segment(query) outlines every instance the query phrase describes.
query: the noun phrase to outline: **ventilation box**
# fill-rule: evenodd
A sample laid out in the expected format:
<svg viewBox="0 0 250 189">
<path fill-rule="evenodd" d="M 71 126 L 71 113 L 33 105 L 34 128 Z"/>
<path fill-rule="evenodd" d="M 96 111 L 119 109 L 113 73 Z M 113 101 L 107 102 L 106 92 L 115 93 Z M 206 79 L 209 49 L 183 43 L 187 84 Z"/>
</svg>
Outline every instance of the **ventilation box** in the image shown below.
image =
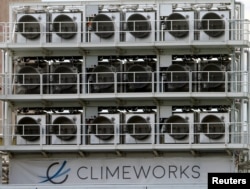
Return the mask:
<svg viewBox="0 0 250 189">
<path fill-rule="evenodd" d="M 163 143 L 185 143 L 189 144 L 194 143 L 194 113 L 175 113 L 167 119 L 166 120 L 164 123 L 162 129 L 161 127 L 161 131 L 163 134 Z"/>
<path fill-rule="evenodd" d="M 51 22 L 50 27 L 51 35 L 51 42 L 54 43 L 72 43 L 76 44 L 81 42 L 82 40 L 82 14 L 81 12 L 77 12 L 75 13 L 51 13 Z"/>
<path fill-rule="evenodd" d="M 51 139 L 51 144 L 73 144 L 78 145 L 76 144 L 81 144 L 81 114 L 52 114 L 51 117 L 50 135 Z"/>
<path fill-rule="evenodd" d="M 230 138 L 229 135 L 230 125 L 229 113 L 200 113 L 200 131 L 201 129 L 200 138 L 200 143 L 228 143 Z"/>
<path fill-rule="evenodd" d="M 89 139 L 90 144 L 119 144 L 120 142 L 120 114 L 118 113 L 116 114 L 99 114 L 98 117 L 95 118 L 88 127 Z"/>
<path fill-rule="evenodd" d="M 125 41 L 128 42 L 154 42 L 155 40 L 155 12 L 148 12 L 144 11 L 146 12 L 126 12 L 125 15 Z"/>
<path fill-rule="evenodd" d="M 18 14 L 17 15 L 17 22 L 15 26 L 16 36 L 16 42 L 19 43 L 39 44 L 49 42 L 49 31 L 48 22 L 49 18 L 47 13 L 40 13 L 26 14 L 20 13 Z"/>
<path fill-rule="evenodd" d="M 205 42 L 213 41 L 217 42 L 221 41 L 225 41 L 224 42 L 229 40 L 229 23 L 230 19 L 229 15 L 229 11 L 201 11 L 200 14 L 200 24 L 199 28 L 200 32 L 200 40 Z"/>
<path fill-rule="evenodd" d="M 18 114 L 16 120 L 15 132 L 16 134 L 16 141 L 17 145 L 37 145 L 46 144 L 46 134 L 47 130 L 46 128 L 47 118 L 45 114 L 38 115 L 34 115 L 24 114 L 25 115 Z"/>
<path fill-rule="evenodd" d="M 125 115 L 125 124 L 123 130 L 125 135 L 124 136 L 124 143 L 127 144 L 154 144 L 155 142 L 155 114 L 153 113 L 147 114 L 149 113 L 142 113 L 138 114 L 134 113 L 128 113 L 126 114 Z"/>
</svg>

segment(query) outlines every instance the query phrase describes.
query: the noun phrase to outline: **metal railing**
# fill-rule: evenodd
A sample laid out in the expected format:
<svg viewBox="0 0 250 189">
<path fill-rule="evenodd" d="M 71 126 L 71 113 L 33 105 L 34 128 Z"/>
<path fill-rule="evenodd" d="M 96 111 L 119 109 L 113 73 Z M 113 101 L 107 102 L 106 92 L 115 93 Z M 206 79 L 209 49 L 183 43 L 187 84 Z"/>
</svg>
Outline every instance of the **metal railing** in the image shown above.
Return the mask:
<svg viewBox="0 0 250 189">
<path fill-rule="evenodd" d="M 164 71 L 162 72 L 104 72 L 92 73 L 94 72 L 86 73 L 35 73 L 13 74 L 4 74 L 0 75 L 1 87 L 1 92 L 2 98 L 7 98 L 11 95 L 26 94 L 30 95 L 31 94 L 78 94 L 119 93 L 142 92 L 157 93 L 180 92 L 196 92 L 200 93 L 204 92 L 245 93 L 249 93 L 249 72 L 244 71 L 240 72 L 234 71 L 198 71 L 188 71 L 190 72 L 182 71 Z"/>
<path fill-rule="evenodd" d="M 92 22 L 88 21 L 84 22 L 80 21 L 64 22 L 56 22 L 57 26 L 54 28 L 55 22 L 4 22 L 0 23 L 0 44 L 28 44 L 32 43 L 36 45 L 50 43 L 79 43 L 88 44 L 104 42 L 105 43 L 121 43 L 125 42 L 128 43 L 153 42 L 151 43 L 160 42 L 174 42 L 176 46 L 179 43 L 189 43 L 197 41 L 198 42 L 215 42 L 213 43 L 223 42 L 227 43 L 230 41 L 249 41 L 249 35 L 250 33 L 248 20 L 232 20 L 234 19 L 218 20 L 214 19 L 210 20 L 205 20 L 207 28 L 202 28 L 200 19 L 181 20 L 171 20 L 165 21 L 161 20 L 139 21 L 141 20 L 131 21 L 98 21 Z M 177 27 L 176 25 L 185 23 L 192 23 L 193 28 Z M 214 27 L 213 25 L 216 21 L 225 23 L 221 26 Z M 179 37 L 181 33 L 186 33 L 185 37 Z M 221 35 L 213 37 L 214 33 L 218 33 Z M 140 24 L 146 22 L 147 27 Z M 165 26 L 164 22 L 168 22 L 168 27 Z M 109 25 L 113 27 L 104 27 L 104 25 Z M 207 37 L 203 37 L 204 32 Z M 71 28 L 72 24 L 75 28 Z M 133 27 L 128 27 L 129 24 Z"/>
<path fill-rule="evenodd" d="M 23 145 L 40 146 L 66 145 L 85 146 L 107 145 L 114 146 L 116 149 L 125 145 L 130 144 L 138 145 L 139 144 L 148 144 L 150 149 L 151 145 L 157 144 L 162 147 L 168 149 L 168 144 L 179 144 L 188 149 L 189 145 L 202 144 L 206 145 L 211 144 L 249 144 L 249 132 L 248 130 L 249 126 L 244 122 L 209 122 L 205 123 L 195 122 L 193 123 L 120 123 L 116 124 L 110 123 L 102 124 L 104 123 L 94 124 L 56 124 L 48 123 L 44 125 L 36 124 L 10 124 L 4 126 L 4 133 L 3 146 L 18 146 L 23 149 Z M 184 144 L 190 144 L 188 145 L 183 145 Z"/>
</svg>

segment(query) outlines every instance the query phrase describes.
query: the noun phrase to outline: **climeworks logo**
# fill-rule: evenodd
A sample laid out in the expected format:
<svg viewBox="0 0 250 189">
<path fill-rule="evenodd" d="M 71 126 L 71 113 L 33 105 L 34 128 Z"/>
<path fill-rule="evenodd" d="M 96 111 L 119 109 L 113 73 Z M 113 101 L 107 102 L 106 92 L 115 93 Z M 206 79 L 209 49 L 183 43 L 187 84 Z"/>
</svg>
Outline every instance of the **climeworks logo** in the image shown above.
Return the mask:
<svg viewBox="0 0 250 189">
<path fill-rule="evenodd" d="M 52 163 L 47 169 L 46 174 L 46 176 L 38 176 L 43 179 L 40 183 L 43 183 L 50 182 L 54 184 L 61 184 L 65 182 L 68 178 L 68 174 L 67 174 L 70 170 L 70 168 L 67 169 L 65 168 L 67 161 L 64 161 L 61 166 L 57 166 L 59 165 L 59 162 Z M 56 182 L 55 180 L 56 178 Z"/>
</svg>

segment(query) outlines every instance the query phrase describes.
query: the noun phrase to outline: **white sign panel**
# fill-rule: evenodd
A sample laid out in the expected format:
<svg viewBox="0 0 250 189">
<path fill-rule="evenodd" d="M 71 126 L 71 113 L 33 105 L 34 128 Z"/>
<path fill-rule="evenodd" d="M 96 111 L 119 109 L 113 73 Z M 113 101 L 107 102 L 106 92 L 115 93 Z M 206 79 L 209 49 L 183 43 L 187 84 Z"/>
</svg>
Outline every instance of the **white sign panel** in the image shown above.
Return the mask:
<svg viewBox="0 0 250 189">
<path fill-rule="evenodd" d="M 35 160 L 23 159 L 12 159 L 10 170 L 10 184 L 89 184 L 152 184 L 156 183 L 160 184 L 201 183 L 207 183 L 207 172 L 233 172 L 232 162 L 229 157 L 210 157 L 184 158 L 186 157 L 178 158 L 155 157 L 153 158 L 104 158 L 82 159 L 39 159 Z"/>
</svg>

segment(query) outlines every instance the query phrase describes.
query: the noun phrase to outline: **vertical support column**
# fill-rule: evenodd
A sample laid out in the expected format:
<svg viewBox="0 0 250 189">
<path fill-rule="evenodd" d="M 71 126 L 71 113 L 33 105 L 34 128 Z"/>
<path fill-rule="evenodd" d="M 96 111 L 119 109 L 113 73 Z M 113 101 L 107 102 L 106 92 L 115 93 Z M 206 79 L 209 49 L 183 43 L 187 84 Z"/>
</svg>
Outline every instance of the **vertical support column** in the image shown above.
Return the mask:
<svg viewBox="0 0 250 189">
<path fill-rule="evenodd" d="M 163 83 L 162 83 L 164 79 L 163 77 L 164 77 L 162 73 L 159 73 L 163 71 L 163 70 L 167 71 L 166 70 L 172 63 L 172 55 L 168 55 L 170 54 L 166 55 L 158 55 L 158 61 L 157 65 L 159 72 L 158 76 L 159 78 L 158 87 L 160 91 L 161 92 L 165 92 L 169 89 L 165 88 L 168 87 Z"/>
<path fill-rule="evenodd" d="M 82 145 L 86 145 L 87 143 L 86 138 L 87 134 L 87 130 L 86 125 L 87 127 L 86 120 L 86 107 L 87 106 L 83 105 L 82 110 L 83 111 L 82 116 L 82 122 L 81 131 Z"/>
<path fill-rule="evenodd" d="M 4 126 L 3 130 L 4 136 L 4 146 L 8 146 L 12 144 L 13 139 L 14 139 L 12 135 L 14 123 L 13 125 L 12 120 L 12 109 L 11 105 L 7 102 L 4 102 L 4 121 L 3 119 Z"/>
<path fill-rule="evenodd" d="M 12 144 L 12 131 L 13 127 L 12 120 L 12 107 L 10 103 L 8 102 L 4 102 L 4 108 L 3 121 L 4 129 L 3 127 L 4 139 L 4 145 L 7 146 Z M 4 54 L 4 63 L 3 61 L 4 66 L 3 70 L 5 75 L 4 84 L 5 97 L 7 98 L 9 93 L 10 95 L 12 92 L 12 84 L 11 80 L 13 71 L 12 56 L 13 56 L 11 52 L 10 51 L 6 51 Z"/>
<path fill-rule="evenodd" d="M 82 70 L 80 74 L 80 83 L 81 87 L 79 88 L 83 88 L 82 89 L 81 93 L 84 94 L 86 94 L 86 58 L 84 55 L 82 58 L 83 61 L 81 66 L 81 70 Z"/>
<path fill-rule="evenodd" d="M 5 63 L 4 65 L 5 60 L 4 62 L 5 55 L 4 57 L 5 52 L 3 49 L 1 52 L 2 64 L 1 71 L 1 75 L 0 82 L 1 80 L 0 87 L 1 87 L 0 90 L 0 96 L 1 94 L 2 98 L 5 98 L 5 83 L 4 85 L 5 78 L 4 69 Z M 4 114 L 4 102 L 1 101 L 0 103 L 1 107 L 0 112 L 0 133 L 1 145 L 3 145 L 4 139 L 3 140 L 4 135 L 3 130 L 4 124 L 3 120 Z"/>
<path fill-rule="evenodd" d="M 164 106 L 159 105 L 158 107 L 157 105 L 157 111 L 159 112 L 157 116 L 159 116 L 159 119 L 157 120 L 162 121 L 165 119 L 170 117 L 171 115 L 172 117 L 172 106 L 168 106 L 162 105 Z M 159 139 L 157 139 L 157 143 L 161 143 L 161 134 L 160 134 L 162 129 L 160 128 L 161 124 L 159 122 L 158 131 L 159 129 L 158 134 L 159 132 L 158 136 L 160 137 L 156 137 Z"/>
<path fill-rule="evenodd" d="M 238 86 L 237 74 L 239 63 L 237 60 L 236 53 L 234 53 L 236 52 L 232 53 L 231 66 L 231 72 L 230 87 L 230 92 L 237 92 L 237 84 Z"/>
</svg>

